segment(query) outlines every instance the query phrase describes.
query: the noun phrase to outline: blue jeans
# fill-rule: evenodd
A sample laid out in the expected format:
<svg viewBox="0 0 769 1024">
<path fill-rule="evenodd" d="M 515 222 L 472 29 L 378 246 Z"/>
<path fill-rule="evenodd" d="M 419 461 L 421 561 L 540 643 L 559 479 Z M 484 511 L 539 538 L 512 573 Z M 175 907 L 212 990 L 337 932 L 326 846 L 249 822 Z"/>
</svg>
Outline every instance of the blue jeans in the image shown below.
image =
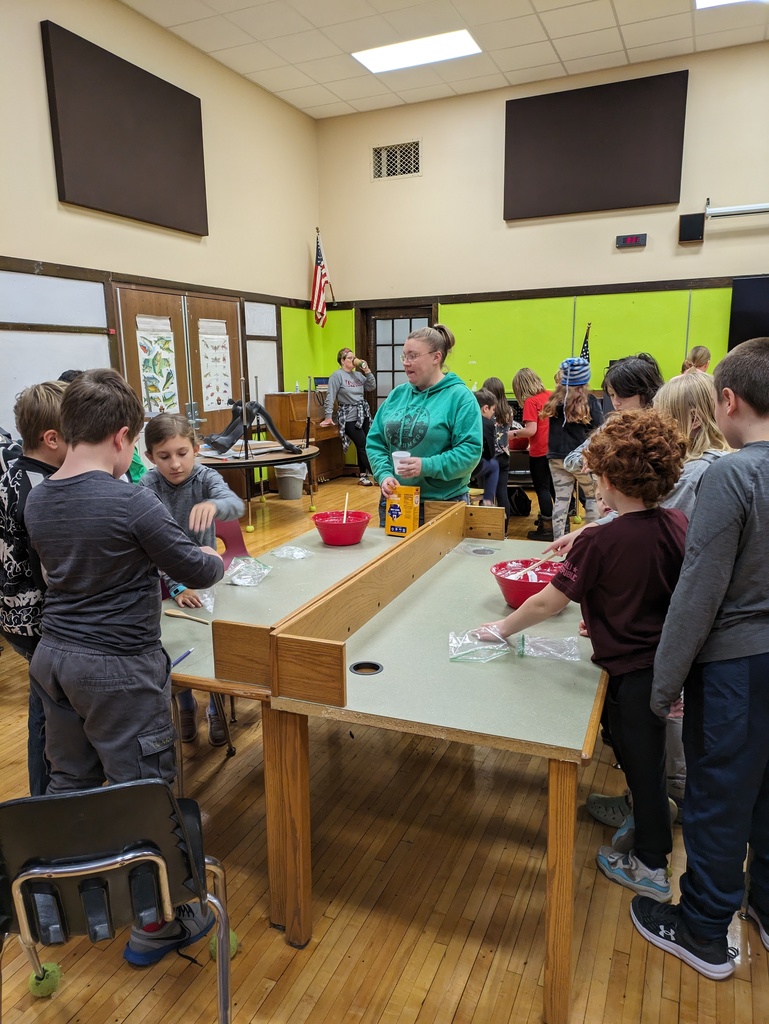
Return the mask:
<svg viewBox="0 0 769 1024">
<path fill-rule="evenodd" d="M 500 472 L 500 464 L 495 458 L 491 459 L 482 459 L 479 467 L 476 471 L 476 476 L 479 486 L 483 486 L 484 490 L 482 501 L 494 504 Z"/>
<path fill-rule="evenodd" d="M 384 529 L 386 517 L 386 499 L 381 496 L 378 508 L 379 516 L 379 527 Z M 453 498 L 447 500 L 453 503 L 461 502 L 470 505 L 469 494 L 465 493 L 457 497 Z M 425 517 L 424 501 L 422 500 L 419 507 L 419 526 L 424 525 L 424 515 Z M 435 500 L 433 499 L 425 499 L 428 500 Z"/>
<path fill-rule="evenodd" d="M 28 733 L 27 748 L 29 789 L 31 796 L 40 796 L 45 794 L 50 780 L 50 765 L 45 756 L 45 714 L 42 700 L 30 685 L 28 708 Z M 8 641 L 13 650 L 29 662 L 32 656 L 30 652 Z"/>
<path fill-rule="evenodd" d="M 705 940 L 724 939 L 731 919 L 741 904 L 745 882 L 743 868 L 748 843 L 753 853 L 750 875 L 750 904 L 769 915 L 769 702 L 769 653 L 694 666 L 685 685 L 686 709 L 682 725 L 687 768 L 683 831 L 688 865 L 681 879 L 681 907 L 687 924 L 694 935 Z"/>
</svg>

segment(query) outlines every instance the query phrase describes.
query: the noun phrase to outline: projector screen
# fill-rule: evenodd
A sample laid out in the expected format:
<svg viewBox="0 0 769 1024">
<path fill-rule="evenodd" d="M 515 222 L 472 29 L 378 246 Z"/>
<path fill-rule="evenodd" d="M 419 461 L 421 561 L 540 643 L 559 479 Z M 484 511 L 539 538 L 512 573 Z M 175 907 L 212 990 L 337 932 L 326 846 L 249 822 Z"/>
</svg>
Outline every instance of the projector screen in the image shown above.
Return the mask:
<svg viewBox="0 0 769 1024">
<path fill-rule="evenodd" d="M 208 234 L 200 99 L 47 20 L 41 26 L 58 194 L 61 201 L 198 235 Z"/>
<path fill-rule="evenodd" d="M 511 220 L 675 203 L 679 202 L 684 134 L 688 70 L 673 73 L 507 101 L 506 108 L 504 191 L 504 220 Z"/>
</svg>

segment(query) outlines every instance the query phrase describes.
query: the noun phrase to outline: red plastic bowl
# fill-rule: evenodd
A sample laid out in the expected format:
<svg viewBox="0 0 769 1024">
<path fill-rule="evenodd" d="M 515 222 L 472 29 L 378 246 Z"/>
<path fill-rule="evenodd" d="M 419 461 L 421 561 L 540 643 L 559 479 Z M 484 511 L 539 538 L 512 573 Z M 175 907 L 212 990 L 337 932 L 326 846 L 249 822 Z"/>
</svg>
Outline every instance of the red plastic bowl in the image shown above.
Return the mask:
<svg viewBox="0 0 769 1024">
<path fill-rule="evenodd" d="M 508 578 L 524 569 L 536 561 L 536 559 L 515 559 L 494 564 L 490 571 L 494 576 L 501 590 L 507 604 L 516 609 L 530 597 L 544 589 L 558 573 L 561 563 L 545 562 L 540 565 L 529 574 L 525 575 L 518 579 Z M 528 579 L 531 574 L 536 579 Z"/>
<path fill-rule="evenodd" d="M 312 518 L 324 543 L 331 546 L 344 546 L 359 543 L 371 518 L 371 514 L 361 511 L 348 511 L 346 522 L 344 522 L 344 511 L 328 511 L 314 514 Z"/>
</svg>

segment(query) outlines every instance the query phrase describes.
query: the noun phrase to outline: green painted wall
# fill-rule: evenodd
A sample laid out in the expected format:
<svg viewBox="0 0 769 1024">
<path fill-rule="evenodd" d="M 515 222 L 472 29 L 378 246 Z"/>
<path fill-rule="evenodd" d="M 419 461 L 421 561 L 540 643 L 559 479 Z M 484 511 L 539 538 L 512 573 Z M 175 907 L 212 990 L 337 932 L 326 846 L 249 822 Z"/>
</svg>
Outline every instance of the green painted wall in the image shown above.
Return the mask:
<svg viewBox="0 0 769 1024">
<path fill-rule="evenodd" d="M 339 367 L 336 360 L 337 351 L 345 346 L 354 348 L 354 310 L 328 311 L 326 326 L 322 328 L 316 325 L 312 310 L 281 308 L 281 320 L 284 378 L 284 388 L 292 391 L 298 379 L 301 391 L 307 390 L 308 376 L 328 376 Z"/>
</svg>

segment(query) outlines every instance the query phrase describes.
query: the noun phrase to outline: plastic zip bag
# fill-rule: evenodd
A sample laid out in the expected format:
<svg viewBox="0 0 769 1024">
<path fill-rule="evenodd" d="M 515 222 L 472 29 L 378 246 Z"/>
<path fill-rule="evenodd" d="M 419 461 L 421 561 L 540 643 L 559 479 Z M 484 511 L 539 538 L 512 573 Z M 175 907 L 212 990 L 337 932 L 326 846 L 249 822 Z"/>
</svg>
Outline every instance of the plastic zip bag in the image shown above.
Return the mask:
<svg viewBox="0 0 769 1024">
<path fill-rule="evenodd" d="M 519 657 L 530 656 L 572 661 L 580 661 L 578 637 L 574 636 L 557 638 L 534 637 L 521 633 L 518 637 L 516 645 L 516 652 Z"/>
<path fill-rule="evenodd" d="M 285 545 L 272 551 L 271 554 L 275 557 L 282 559 L 296 560 L 311 557 L 313 552 L 300 546 L 292 545 Z"/>
<path fill-rule="evenodd" d="M 449 633 L 449 652 L 450 660 L 457 661 L 487 662 L 503 656 L 510 653 L 511 649 L 508 643 L 494 627 L 484 627 L 485 634 L 494 634 L 492 639 L 481 639 L 478 634 L 478 630 L 471 630 L 463 634 Z"/>
<path fill-rule="evenodd" d="M 272 567 L 267 565 L 252 557 L 239 556 L 232 559 L 231 563 L 223 576 L 227 583 L 239 586 L 256 586 L 272 571 Z"/>
<path fill-rule="evenodd" d="M 210 614 L 214 613 L 216 585 L 212 587 L 198 590 L 196 592 L 201 601 L 202 607 Z"/>
</svg>

